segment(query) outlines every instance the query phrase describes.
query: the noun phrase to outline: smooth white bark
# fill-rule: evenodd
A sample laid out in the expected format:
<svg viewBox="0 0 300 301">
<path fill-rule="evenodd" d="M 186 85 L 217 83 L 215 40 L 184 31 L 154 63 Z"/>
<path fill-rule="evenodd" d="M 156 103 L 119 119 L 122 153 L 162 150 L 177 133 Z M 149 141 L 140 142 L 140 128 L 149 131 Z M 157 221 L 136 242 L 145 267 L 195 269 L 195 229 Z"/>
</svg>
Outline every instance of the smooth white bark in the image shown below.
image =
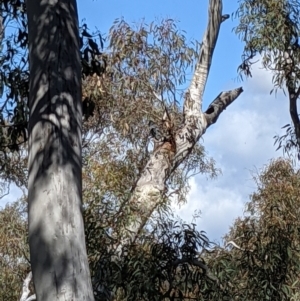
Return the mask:
<svg viewBox="0 0 300 301">
<path fill-rule="evenodd" d="M 30 257 L 37 300 L 42 301 L 64 300 L 75 301 L 94 301 L 86 251 L 83 221 L 81 209 L 82 203 L 81 164 L 81 121 L 82 117 L 81 106 L 81 70 L 79 50 L 79 39 L 77 9 L 75 0 L 27 0 L 29 41 L 30 87 L 29 107 L 30 111 L 29 128 L 29 180 L 28 187 L 29 217 L 29 235 Z"/>
<path fill-rule="evenodd" d="M 20 300 L 21 301 L 27 301 L 36 300 L 36 296 L 35 294 L 29 297 L 30 291 L 29 287 L 32 277 L 32 272 L 29 272 L 23 283 L 22 294 Z"/>
</svg>

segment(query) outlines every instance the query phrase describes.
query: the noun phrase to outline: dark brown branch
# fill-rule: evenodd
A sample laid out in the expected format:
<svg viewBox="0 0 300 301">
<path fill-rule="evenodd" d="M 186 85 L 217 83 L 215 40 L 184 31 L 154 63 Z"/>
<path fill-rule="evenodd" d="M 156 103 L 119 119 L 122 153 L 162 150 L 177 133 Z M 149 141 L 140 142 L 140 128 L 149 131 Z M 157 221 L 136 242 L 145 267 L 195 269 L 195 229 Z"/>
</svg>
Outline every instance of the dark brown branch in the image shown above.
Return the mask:
<svg viewBox="0 0 300 301">
<path fill-rule="evenodd" d="M 293 59 L 290 59 L 288 66 L 288 70 L 285 70 L 286 85 L 288 90 L 289 98 L 289 108 L 290 114 L 295 130 L 296 137 L 298 146 L 300 147 L 300 123 L 297 105 L 297 100 L 299 96 L 300 92 L 300 88 L 297 89 L 297 91 L 296 91 L 296 87 L 291 74 L 291 71 L 293 67 L 294 63 Z M 290 56 L 288 53 L 287 57 L 290 58 Z"/>
<path fill-rule="evenodd" d="M 224 14 L 226 15 L 222 15 L 222 22 L 223 22 L 229 18 L 230 17 L 229 14 Z"/>
<path fill-rule="evenodd" d="M 296 93 L 296 99 L 298 99 L 300 95 L 300 87 L 299 87 Z"/>
<path fill-rule="evenodd" d="M 174 266 L 177 266 L 181 264 L 187 263 L 194 266 L 199 267 L 205 272 L 205 276 L 206 276 L 211 280 L 215 282 L 219 285 L 219 281 L 218 278 L 213 275 L 210 271 L 208 267 L 205 263 L 200 261 L 196 259 L 183 258 L 175 261 L 173 263 Z"/>
<path fill-rule="evenodd" d="M 294 58 L 290 51 L 289 52 L 289 48 L 288 47 L 284 53 L 285 66 L 284 71 L 284 75 L 289 96 L 289 109 L 291 118 L 295 129 L 295 133 L 298 147 L 300 147 L 300 123 L 297 106 L 297 100 L 299 96 L 300 92 L 300 88 L 297 89 L 296 86 L 293 76 L 293 71 L 296 67 Z"/>
<path fill-rule="evenodd" d="M 294 124 L 294 126 L 297 126 L 299 123 L 299 119 L 297 105 L 297 100 L 296 95 L 295 93 L 291 93 L 289 88 L 289 105 L 290 105 L 289 109 L 290 111 L 290 115 Z"/>
<path fill-rule="evenodd" d="M 300 123 L 297 106 L 297 99 L 298 97 L 296 93 L 292 92 L 290 92 L 291 89 L 287 89 L 289 90 L 289 106 L 290 114 L 295 130 L 296 137 L 298 146 L 300 146 Z"/>
</svg>

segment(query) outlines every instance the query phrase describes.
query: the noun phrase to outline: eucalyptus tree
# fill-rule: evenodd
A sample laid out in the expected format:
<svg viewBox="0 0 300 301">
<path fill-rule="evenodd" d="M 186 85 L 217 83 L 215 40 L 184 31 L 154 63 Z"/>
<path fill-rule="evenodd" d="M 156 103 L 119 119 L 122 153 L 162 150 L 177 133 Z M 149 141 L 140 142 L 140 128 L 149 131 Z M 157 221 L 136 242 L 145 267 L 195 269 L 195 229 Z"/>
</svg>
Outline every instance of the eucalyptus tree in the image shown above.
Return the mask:
<svg viewBox="0 0 300 301">
<path fill-rule="evenodd" d="M 28 207 L 28 216 L 30 260 L 36 295 L 37 300 L 94 300 L 86 251 L 82 210 L 82 159 L 81 155 L 82 149 L 81 136 L 82 120 L 81 85 L 81 70 L 78 20 L 76 0 L 51 1 L 43 1 L 27 0 L 29 52 L 29 70 L 30 74 L 29 93 L 29 125 L 28 129 L 29 139 L 28 148 L 29 152 Z"/>
<path fill-rule="evenodd" d="M 17 300 L 20 296 L 23 281 L 30 269 L 28 244 L 27 240 L 26 203 L 20 201 L 9 204 L 3 209 L 0 210 L 0 277 L 0 299 L 6 301 L 13 300 Z"/>
<path fill-rule="evenodd" d="M 109 53 L 99 52 L 93 35 L 87 32 L 87 26 L 83 25 L 79 39 L 75 1 L 46 2 L 38 3 L 32 0 L 27 2 L 28 24 L 28 37 L 26 31 L 20 31 L 17 39 L 26 49 L 27 37 L 29 41 L 30 70 L 17 77 L 13 72 L 10 79 L 25 83 L 25 88 L 30 74 L 29 97 L 29 115 L 26 109 L 26 95 L 20 94 L 20 86 L 8 88 L 15 92 L 7 98 L 13 99 L 13 115 L 7 120 L 7 114 L 2 115 L 3 122 L 14 130 L 11 135 L 3 135 L 3 139 L 10 142 L 4 146 L 15 152 L 19 150 L 19 137 L 26 139 L 26 132 L 21 131 L 29 121 L 29 179 L 28 183 L 30 254 L 37 299 L 68 298 L 93 300 L 85 248 L 81 208 L 81 102 L 84 110 L 84 145 L 95 151 L 94 156 L 86 156 L 85 169 L 93 165 L 99 174 L 106 173 L 107 182 L 98 184 L 99 201 L 110 201 L 110 207 L 119 202 L 116 196 L 122 200 L 116 214 L 106 223 L 106 214 L 90 202 L 82 208 L 93 213 L 92 225 L 102 219 L 105 235 L 111 234 L 111 241 L 118 241 L 114 246 L 117 250 L 138 240 L 152 214 L 167 205 L 171 195 L 179 186 L 182 198 L 186 178 L 182 175 L 186 170 L 213 171 L 211 163 L 203 160 L 203 148 L 197 143 L 209 126 L 216 122 L 219 116 L 242 92 L 242 88 L 220 93 L 205 112 L 202 107 L 202 98 L 221 24 L 230 16 L 222 14 L 222 0 L 209 0 L 209 22 L 202 42 L 196 53 L 184 44 L 185 53 L 180 51 L 182 40 L 172 29 L 172 22 L 166 22 L 157 32 L 158 40 L 167 41 L 171 47 L 151 47 L 152 59 L 145 55 L 147 33 L 142 29 L 134 33 L 123 21 L 111 31 Z M 191 63 L 193 56 L 197 58 L 193 79 L 183 98 L 184 105 L 181 109 L 174 94 L 176 84 L 185 80 L 181 62 Z M 113 194 L 108 190 L 118 182 L 112 171 L 119 171 L 119 176 L 123 176 L 123 193 Z M 80 69 L 84 80 L 84 96 L 81 100 Z M 112 145 L 120 146 L 114 156 L 107 155 Z M 97 134 L 103 138 L 100 153 L 97 148 Z M 137 143 L 133 138 L 141 129 L 143 134 Z M 149 138 L 145 131 L 150 132 L 154 145 L 149 147 Z M 21 123 L 15 123 L 14 116 L 22 116 Z M 123 104 L 124 112 L 116 108 L 116 103 Z M 116 220 L 121 226 L 117 229 L 111 228 Z M 103 187 L 109 192 L 102 198 Z M 84 173 L 94 181 L 94 174 Z M 96 141 L 92 141 L 92 133 L 96 133 Z M 17 173 L 8 171 L 4 176 Z M 124 153 L 128 161 L 122 162 Z M 115 138 L 123 138 L 122 144 Z M 157 61 L 161 65 L 156 71 Z M 81 59 L 79 53 L 80 46 L 82 50 Z M 131 102 L 123 102 L 130 97 Z M 22 108 L 23 115 L 18 114 Z"/>
<path fill-rule="evenodd" d="M 278 159 L 273 161 L 260 171 L 255 177 L 258 189 L 250 196 L 250 200 L 245 207 L 245 216 L 238 218 L 225 238 L 226 250 L 218 249 L 208 262 L 214 272 L 221 271 L 219 279 L 229 293 L 230 292 L 232 299 L 241 300 L 299 300 L 299 277 L 300 273 L 299 264 L 300 260 L 299 255 L 299 194 L 300 184 L 299 169 L 294 166 L 290 160 Z"/>
<path fill-rule="evenodd" d="M 209 9 L 208 24 L 198 53 L 198 57 L 193 77 L 189 87 L 185 93 L 184 100 L 183 109 L 181 113 L 181 121 L 178 125 L 166 111 L 161 117 L 160 135 L 157 130 L 152 132 L 155 143 L 155 147 L 149 157 L 137 181 L 132 194 L 129 199 L 129 203 L 135 204 L 137 209 L 132 217 L 133 222 L 127 226 L 123 234 L 128 237 L 130 241 L 134 242 L 140 232 L 144 227 L 146 222 L 153 212 L 159 205 L 164 197 L 165 185 L 171 175 L 189 155 L 209 126 L 216 122 L 220 114 L 240 95 L 243 90 L 239 88 L 229 91 L 220 93 L 212 102 L 206 110 L 202 108 L 203 94 L 211 65 L 213 54 L 222 22 L 227 19 L 230 15 L 222 15 L 222 1 L 218 0 L 211 0 L 209 3 Z M 152 91 L 156 96 L 159 91 Z"/>
<path fill-rule="evenodd" d="M 251 65 L 257 61 L 257 56 L 259 56 L 264 69 L 272 71 L 274 88 L 271 92 L 278 89 L 286 91 L 289 103 L 289 110 L 292 123 L 285 126 L 286 130 L 286 134 L 281 137 L 275 138 L 279 148 L 283 147 L 285 152 L 295 148 L 299 155 L 300 139 L 300 122 L 297 101 L 300 95 L 300 71 L 299 67 L 300 59 L 300 46 L 299 42 L 300 28 L 300 4 L 299 0 L 260 0 L 256 1 L 246 0 L 241 0 L 236 15 L 239 20 L 239 24 L 234 30 L 245 44 L 242 59 L 242 63 L 239 68 L 242 74 L 247 76 L 251 76 Z"/>
</svg>

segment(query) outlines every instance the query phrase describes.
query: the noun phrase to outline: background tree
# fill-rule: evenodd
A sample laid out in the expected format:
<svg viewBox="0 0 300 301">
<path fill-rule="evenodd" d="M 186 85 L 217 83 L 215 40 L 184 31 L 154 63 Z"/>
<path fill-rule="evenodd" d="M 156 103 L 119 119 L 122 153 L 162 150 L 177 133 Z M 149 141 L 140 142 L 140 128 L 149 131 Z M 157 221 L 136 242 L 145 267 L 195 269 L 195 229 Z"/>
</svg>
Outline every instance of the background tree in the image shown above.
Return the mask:
<svg viewBox="0 0 300 301">
<path fill-rule="evenodd" d="M 27 205 L 24 200 L 20 200 L 8 205 L 2 210 L 0 212 L 0 281 L 0 299 L 6 301 L 19 299 L 23 281 L 30 270 L 29 255 L 29 249 L 27 237 L 27 222 L 26 217 Z"/>
<path fill-rule="evenodd" d="M 206 256 L 207 264 L 211 270 L 218 278 L 223 289 L 213 293 L 214 298 L 222 293 L 227 292 L 231 300 L 299 300 L 299 224 L 298 214 L 299 208 L 299 194 L 300 182 L 299 171 L 290 161 L 279 159 L 270 163 L 256 178 L 257 190 L 251 197 L 250 202 L 246 205 L 245 216 L 237 219 L 225 239 L 226 249 L 217 248 Z"/>
<path fill-rule="evenodd" d="M 299 42 L 300 30 L 299 26 L 300 22 L 300 2 L 297 0 L 261 0 L 258 1 L 244 0 L 239 2 L 239 6 L 236 15 L 240 23 L 234 30 L 245 44 L 244 51 L 242 58 L 242 63 L 239 68 L 240 72 L 247 76 L 251 76 L 251 65 L 257 61 L 257 55 L 261 56 L 262 67 L 273 72 L 273 76 L 274 90 L 281 89 L 287 92 L 289 104 L 289 109 L 292 123 L 285 126 L 286 130 L 286 134 L 281 137 L 276 137 L 276 142 L 279 148 L 283 147 L 284 151 L 288 151 L 295 148 L 299 155 L 300 139 L 300 122 L 297 101 L 300 95 L 300 84 L 299 86 L 300 74 L 299 64 L 300 60 L 300 46 Z"/>
<path fill-rule="evenodd" d="M 199 232 L 192 226 L 173 219 L 171 215 L 162 214 L 156 218 L 148 232 L 143 235 L 134 247 L 124 249 L 122 255 L 117 257 L 109 246 L 114 245 L 104 226 L 101 234 L 99 226 L 94 227 L 98 220 L 91 220 L 86 230 L 95 295 L 96 300 L 107 300 L 113 297 L 114 300 L 135 300 L 139 298 L 143 300 L 157 299 L 166 300 L 188 300 L 196 298 L 200 300 L 259 300 L 263 299 L 286 300 L 299 300 L 299 222 L 297 217 L 300 185 L 299 170 L 289 161 L 281 159 L 269 163 L 256 177 L 257 189 L 246 206 L 246 216 L 237 219 L 226 237 L 225 249 L 209 243 L 203 232 Z M 0 212 L 3 221 L 0 244 L 2 257 L 1 279 L 4 286 L 2 293 L 4 300 L 9 300 L 8 296 L 17 296 L 15 289 L 21 288 L 20 279 L 26 275 L 28 264 L 26 263 L 25 226 L 21 202 L 8 207 Z"/>
</svg>

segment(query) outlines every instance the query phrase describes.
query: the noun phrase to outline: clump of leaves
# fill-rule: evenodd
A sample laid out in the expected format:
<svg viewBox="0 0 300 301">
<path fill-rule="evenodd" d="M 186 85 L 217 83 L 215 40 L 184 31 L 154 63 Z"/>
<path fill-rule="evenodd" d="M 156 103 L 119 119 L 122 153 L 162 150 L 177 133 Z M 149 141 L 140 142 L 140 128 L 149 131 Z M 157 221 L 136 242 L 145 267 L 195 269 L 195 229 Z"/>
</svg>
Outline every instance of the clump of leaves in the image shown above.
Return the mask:
<svg viewBox="0 0 300 301">
<path fill-rule="evenodd" d="M 27 240 L 27 221 L 25 218 L 25 203 L 23 199 L 12 204 L 8 204 L 5 208 L 0 210 L 0 299 L 6 301 L 19 299 L 22 289 L 22 283 L 30 269 L 29 256 L 29 250 Z"/>
<path fill-rule="evenodd" d="M 299 203 L 300 183 L 299 170 L 295 169 L 290 161 L 280 159 L 271 162 L 257 178 L 258 190 L 252 195 L 251 200 L 247 205 L 246 217 L 237 219 L 229 234 L 226 238 L 227 242 L 231 241 L 238 245 L 227 253 L 227 260 L 228 264 L 234 272 L 231 277 L 232 289 L 235 295 L 239 296 L 239 300 L 292 300 L 299 290 L 298 280 L 300 273 L 299 241 L 300 243 Z"/>
<path fill-rule="evenodd" d="M 178 84 L 184 84 L 187 68 L 192 68 L 196 54 L 196 49 L 190 47 L 183 34 L 177 29 L 176 24 L 173 20 L 167 19 L 158 24 L 131 26 L 123 20 L 117 20 L 111 29 L 108 39 L 109 46 L 105 51 L 106 70 L 100 77 L 96 74 L 86 77 L 83 87 L 84 97 L 93 102 L 94 108 L 93 115 L 88 118 L 84 124 L 85 128 L 84 143 L 84 196 L 87 208 L 86 212 L 87 216 L 102 215 L 102 222 L 107 228 L 118 236 L 119 229 L 125 226 L 131 217 L 131 212 L 136 209 L 129 205 L 128 201 L 142 170 L 146 163 L 153 148 L 153 144 L 150 138 L 149 121 L 160 122 L 164 113 L 168 112 L 176 129 L 181 123 L 181 94 L 178 90 Z M 197 144 L 188 158 L 172 175 L 167 181 L 167 187 L 164 198 L 166 202 L 171 199 L 180 202 L 185 202 L 188 189 L 188 180 L 190 176 L 202 172 L 214 177 L 218 172 L 212 159 L 208 158 L 203 147 Z"/>
<path fill-rule="evenodd" d="M 235 32 L 245 44 L 242 59 L 242 63 L 238 68 L 241 75 L 251 76 L 251 65 L 257 61 L 257 54 L 261 57 L 262 66 L 267 70 L 272 71 L 274 88 L 271 92 L 281 89 L 286 92 L 289 100 L 290 115 L 292 120 L 291 126 L 287 127 L 286 134 L 280 137 L 275 137 L 278 148 L 283 148 L 284 152 L 289 152 L 295 150 L 299 153 L 300 148 L 300 124 L 297 101 L 300 95 L 300 71 L 299 67 L 300 59 L 300 46 L 299 42 L 300 26 L 300 6 L 298 0 L 260 0 L 256 1 L 248 0 L 240 0 L 236 16 L 239 20 L 239 25 L 235 28 Z"/>
<path fill-rule="evenodd" d="M 114 292 L 114 299 L 119 300 L 167 300 L 180 299 L 178 300 L 199 298 L 199 300 L 203 300 L 210 294 L 210 290 L 215 286 L 217 280 L 211 275 L 207 266 L 201 255 L 204 250 L 209 247 L 209 242 L 204 232 L 195 230 L 195 225 L 190 225 L 173 220 L 168 217 L 165 219 L 156 220 L 155 226 L 152 230 L 140 237 L 139 241 L 133 246 L 124 246 L 122 252 L 119 256 L 115 257 L 109 252 L 99 254 L 96 261 L 92 262 L 98 267 L 96 269 L 92 268 L 93 274 L 93 278 L 96 300 L 102 300 L 111 298 L 110 292 Z"/>
<path fill-rule="evenodd" d="M 158 124 L 166 110 L 170 116 L 175 130 L 181 123 L 181 93 L 178 87 L 184 84 L 187 70 L 192 67 L 196 57 L 196 46 L 191 48 L 183 33 L 178 30 L 173 20 L 166 20 L 159 24 L 131 26 L 122 20 L 118 20 L 110 31 L 107 49 L 104 47 L 102 38 L 89 32 L 86 25 L 82 27 L 81 36 L 82 46 L 84 119 L 83 128 L 83 159 L 84 163 L 83 174 L 84 214 L 86 229 L 87 245 L 94 286 L 105 298 L 109 296 L 107 292 L 114 288 L 120 296 L 139 296 L 144 286 L 134 287 L 134 292 L 130 294 L 130 288 L 138 278 L 132 276 L 125 288 L 120 286 L 124 278 L 120 273 L 120 269 L 128 274 L 136 268 L 131 264 L 137 261 L 136 265 L 143 265 L 141 254 L 145 254 L 145 258 L 150 258 L 149 269 L 159 268 L 159 261 L 156 262 L 155 255 L 160 261 L 167 256 L 164 239 L 171 235 L 171 248 L 179 260 L 173 268 L 173 283 L 169 292 L 173 296 L 188 293 L 185 277 L 203 274 L 203 269 L 193 265 L 190 260 L 195 260 L 204 245 L 205 237 L 190 226 L 182 226 L 180 231 L 170 229 L 170 234 L 157 229 L 153 232 L 144 231 L 148 236 L 141 239 L 137 245 L 132 247 L 119 263 L 116 255 L 122 238 L 119 234 L 131 218 L 135 206 L 129 206 L 128 201 L 131 193 L 149 156 L 154 147 L 149 136 L 149 120 Z M 167 189 L 160 208 L 167 207 L 171 200 L 186 201 L 189 177 L 200 172 L 214 177 L 217 173 L 213 160 L 207 157 L 203 146 L 196 145 L 187 160 L 179 167 L 167 181 Z M 15 169 L 8 169 L 2 176 L 14 182 L 19 181 L 20 186 L 26 185 L 26 162 L 27 154 L 21 146 L 16 154 L 21 154 L 20 158 L 3 153 L 3 162 L 14 162 Z M 157 279 L 148 278 L 148 296 L 165 293 L 163 284 Z M 172 241 L 178 233 L 182 233 L 177 246 Z M 152 241 L 157 247 L 158 252 L 152 255 Z M 156 283 L 154 288 L 155 292 L 150 292 L 150 283 Z M 180 283 L 180 294 L 175 290 Z M 182 261 L 184 256 L 189 258 L 187 262 Z M 183 243 L 191 240 L 191 245 Z M 188 280 L 195 285 L 196 280 Z M 110 278 L 103 275 L 115 275 Z M 165 266 L 165 271 L 172 267 Z M 103 279 L 100 286 L 98 279 Z"/>
</svg>

